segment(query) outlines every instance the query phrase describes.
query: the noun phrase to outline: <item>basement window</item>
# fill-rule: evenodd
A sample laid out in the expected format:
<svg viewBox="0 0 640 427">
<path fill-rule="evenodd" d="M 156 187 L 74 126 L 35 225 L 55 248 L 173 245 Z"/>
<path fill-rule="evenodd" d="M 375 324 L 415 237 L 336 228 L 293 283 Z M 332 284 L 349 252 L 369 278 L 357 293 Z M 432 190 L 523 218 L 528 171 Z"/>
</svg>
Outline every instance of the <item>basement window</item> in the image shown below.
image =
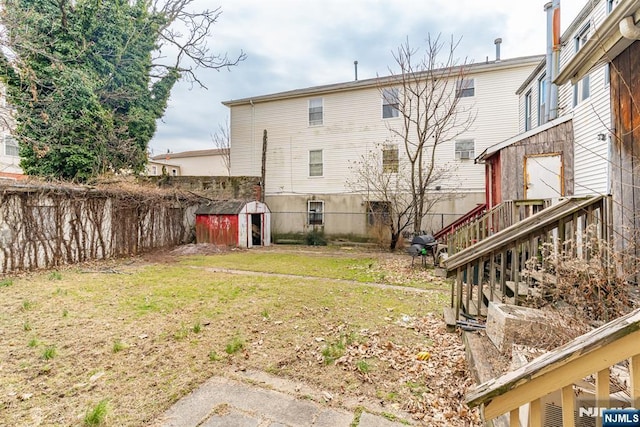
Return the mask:
<svg viewBox="0 0 640 427">
<path fill-rule="evenodd" d="M 308 225 L 322 225 L 324 222 L 324 201 L 310 200 L 308 203 Z"/>
</svg>

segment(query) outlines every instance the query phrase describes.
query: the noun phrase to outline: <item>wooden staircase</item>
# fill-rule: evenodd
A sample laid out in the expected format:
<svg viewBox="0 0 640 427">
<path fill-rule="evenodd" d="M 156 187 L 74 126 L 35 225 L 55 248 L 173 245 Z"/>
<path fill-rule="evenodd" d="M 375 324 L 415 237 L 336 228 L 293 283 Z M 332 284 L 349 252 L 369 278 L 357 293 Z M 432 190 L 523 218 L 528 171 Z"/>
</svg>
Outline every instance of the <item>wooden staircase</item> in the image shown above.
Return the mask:
<svg viewBox="0 0 640 427">
<path fill-rule="evenodd" d="M 445 320 L 449 326 L 454 326 L 461 317 L 485 317 L 490 300 L 494 301 L 518 304 L 535 290 L 536 283 L 542 280 L 553 282 L 554 278 L 541 273 L 522 274 L 528 261 L 534 259 L 544 264 L 547 260 L 546 248 L 567 253 L 572 251 L 575 256 L 590 256 L 586 247 L 587 237 L 587 230 L 599 239 L 608 240 L 610 211 L 609 200 L 606 196 L 567 198 L 493 234 L 449 256 L 445 263 L 448 275 L 456 277 L 451 289 L 450 307 L 445 310 Z"/>
<path fill-rule="evenodd" d="M 487 424 L 506 413 L 507 425 L 515 427 L 521 426 L 543 427 L 551 416 L 544 402 L 551 394 L 558 394 L 562 427 L 592 425 L 603 425 L 598 409 L 620 406 L 612 401 L 612 370 L 627 366 L 628 380 L 624 384 L 624 393 L 628 398 L 628 407 L 640 408 L 640 308 L 591 331 L 562 346 L 535 359 L 516 370 L 481 384 L 467 394 L 466 401 L 471 406 L 482 406 L 482 415 Z M 595 377 L 595 393 L 590 407 L 578 409 L 575 397 L 581 393 L 579 385 L 588 377 Z"/>
</svg>

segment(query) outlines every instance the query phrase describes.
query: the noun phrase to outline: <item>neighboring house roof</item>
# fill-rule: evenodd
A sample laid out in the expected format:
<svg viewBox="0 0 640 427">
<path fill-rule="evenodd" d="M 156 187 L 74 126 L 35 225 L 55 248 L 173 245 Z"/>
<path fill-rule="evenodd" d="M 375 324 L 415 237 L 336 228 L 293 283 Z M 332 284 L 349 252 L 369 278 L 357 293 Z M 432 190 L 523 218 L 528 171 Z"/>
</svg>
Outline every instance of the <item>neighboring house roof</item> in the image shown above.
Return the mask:
<svg viewBox="0 0 640 427">
<path fill-rule="evenodd" d="M 234 100 L 223 101 L 222 104 L 228 107 L 253 103 L 310 96 L 310 95 L 340 92 L 373 87 L 377 87 L 381 85 L 397 83 L 397 76 L 385 76 L 383 77 L 352 81 L 306 88 Z M 501 69 L 506 69 L 539 61 L 545 56 L 541 55 L 534 55 L 496 61 L 489 61 L 478 63 L 467 64 L 468 69 L 466 73 L 468 75 Z"/>
<path fill-rule="evenodd" d="M 188 151 L 173 153 L 167 153 L 156 155 L 151 157 L 152 160 L 167 160 L 177 158 L 201 157 L 208 156 L 221 155 L 225 153 L 226 149 L 206 149 L 204 150 L 198 150 Z"/>
<path fill-rule="evenodd" d="M 572 59 L 567 62 L 554 82 L 560 86 L 570 80 L 573 84 L 581 79 L 594 67 L 600 63 L 611 60 L 617 56 L 636 40 L 624 38 L 619 25 L 626 17 L 631 17 L 634 24 L 640 21 L 640 0 L 629 0 L 624 2 L 620 2 L 605 19 L 585 44 Z"/>
<path fill-rule="evenodd" d="M 520 87 L 517 90 L 515 94 L 520 95 L 527 89 L 529 85 L 538 75 L 546 66 L 546 57 L 542 59 L 542 60 L 531 73 Z"/>
<path fill-rule="evenodd" d="M 161 161 L 154 160 L 150 160 L 149 162 L 148 160 L 148 165 L 153 165 L 171 167 L 180 168 L 180 166 L 178 165 L 165 162 Z"/>
<path fill-rule="evenodd" d="M 540 133 L 558 125 L 573 119 L 572 113 L 548 122 L 542 125 L 536 127 L 530 130 L 493 145 L 487 148 L 478 156 L 474 160 L 476 163 L 484 161 L 489 158 L 494 154 L 504 148 L 530 137 Z"/>
<path fill-rule="evenodd" d="M 240 200 L 224 200 L 222 201 L 212 201 L 206 205 L 202 205 L 196 210 L 195 215 L 235 215 L 239 214 L 247 202 Z"/>
</svg>

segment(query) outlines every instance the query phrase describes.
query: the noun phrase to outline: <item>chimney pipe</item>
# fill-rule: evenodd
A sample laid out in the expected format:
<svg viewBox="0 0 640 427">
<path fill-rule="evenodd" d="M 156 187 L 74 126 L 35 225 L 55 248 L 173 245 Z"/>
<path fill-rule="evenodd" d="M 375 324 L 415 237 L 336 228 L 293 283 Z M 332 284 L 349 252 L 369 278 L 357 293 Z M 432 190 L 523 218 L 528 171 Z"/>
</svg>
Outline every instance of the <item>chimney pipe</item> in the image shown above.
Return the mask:
<svg viewBox="0 0 640 427">
<path fill-rule="evenodd" d="M 354 62 L 355 79 L 356 82 L 358 79 L 358 62 L 356 59 Z"/>
<path fill-rule="evenodd" d="M 502 42 L 502 39 L 500 38 L 496 38 L 494 41 L 494 42 L 496 46 L 496 61 L 500 61 L 500 46 Z"/>
<path fill-rule="evenodd" d="M 547 3 L 543 6 L 547 16 L 547 41 L 546 64 L 546 78 L 545 109 L 542 122 L 545 123 L 557 118 L 558 110 L 558 88 L 553 82 L 559 71 L 560 28 L 560 0 L 553 0 Z"/>
</svg>

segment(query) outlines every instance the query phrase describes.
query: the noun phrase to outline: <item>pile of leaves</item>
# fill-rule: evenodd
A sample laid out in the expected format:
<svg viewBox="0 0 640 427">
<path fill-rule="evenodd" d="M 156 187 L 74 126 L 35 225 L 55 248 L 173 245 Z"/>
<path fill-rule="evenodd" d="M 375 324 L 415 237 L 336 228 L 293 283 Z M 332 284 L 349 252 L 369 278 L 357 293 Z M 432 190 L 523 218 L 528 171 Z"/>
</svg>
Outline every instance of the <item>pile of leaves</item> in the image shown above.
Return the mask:
<svg viewBox="0 0 640 427">
<path fill-rule="evenodd" d="M 410 346 L 396 344 L 386 339 L 381 339 L 381 334 L 375 331 L 365 330 L 359 332 L 358 339 L 347 345 L 343 356 L 336 359 L 334 363 L 347 371 L 356 373 L 361 380 L 395 392 L 396 407 L 410 414 L 414 419 L 431 426 L 459 426 L 481 425 L 480 415 L 477 409 L 470 410 L 464 403 L 464 395 L 473 384 L 465 359 L 465 350 L 458 335 L 446 332 L 444 323 L 441 318 L 431 313 L 424 317 L 416 318 L 405 316 L 397 322 L 406 328 L 415 330 L 422 338 Z M 390 376 L 384 369 L 370 370 L 364 368 L 363 361 L 382 364 L 397 374 Z M 393 378 L 393 383 L 388 383 L 386 378 Z"/>
<path fill-rule="evenodd" d="M 581 256 L 576 256 L 576 243 L 572 241 L 563 242 L 564 250 L 556 250 L 549 244 L 542 245 L 542 257 L 532 259 L 524 274 L 535 275 L 544 279 L 537 282 L 527 302 L 531 307 L 539 308 L 560 302 L 577 309 L 580 315 L 593 321 L 594 325 L 610 321 L 631 311 L 632 305 L 628 284 L 615 271 L 615 265 L 622 265 L 622 260 L 616 260 L 616 252 L 603 241 L 594 236 L 584 243 Z"/>
</svg>

